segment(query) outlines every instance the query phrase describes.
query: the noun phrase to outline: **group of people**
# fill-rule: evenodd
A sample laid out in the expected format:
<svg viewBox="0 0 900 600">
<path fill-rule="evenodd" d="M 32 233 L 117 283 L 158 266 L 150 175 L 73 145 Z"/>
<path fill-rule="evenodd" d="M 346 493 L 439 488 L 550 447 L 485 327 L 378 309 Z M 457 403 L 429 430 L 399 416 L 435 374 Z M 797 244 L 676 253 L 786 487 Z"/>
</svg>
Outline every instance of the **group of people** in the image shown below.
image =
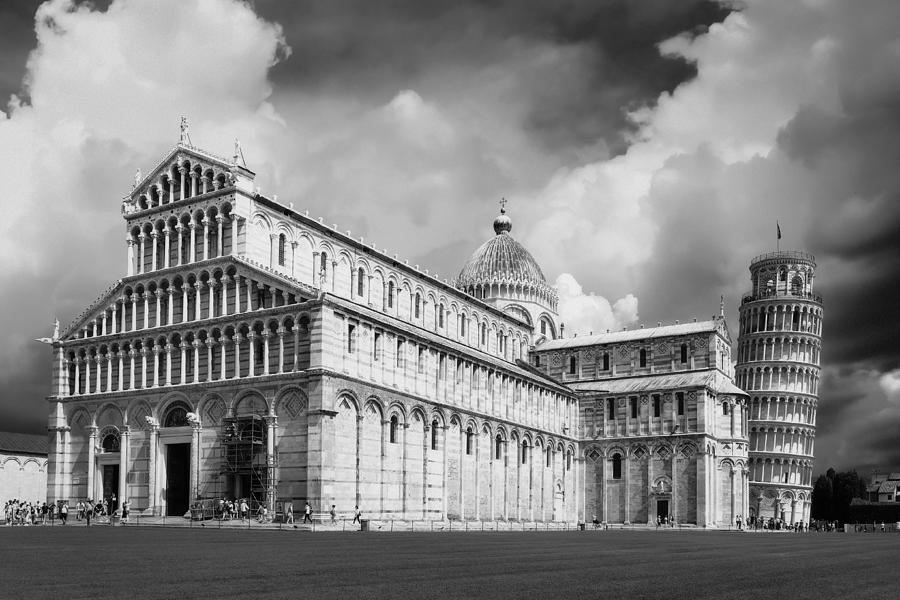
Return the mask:
<svg viewBox="0 0 900 600">
<path fill-rule="evenodd" d="M 254 517 L 247 499 L 227 499 L 223 498 L 218 501 L 217 517 L 223 520 L 234 520 L 249 521 Z M 265 503 L 261 503 L 257 506 L 255 514 L 258 523 L 268 523 L 273 520 Z M 295 524 L 294 510 L 292 502 L 285 502 L 283 510 L 283 522 L 287 524 Z M 303 510 L 302 523 L 313 523 L 312 517 L 313 509 L 309 502 L 305 502 Z M 331 523 L 336 524 L 338 520 L 336 505 L 332 504 L 329 513 Z M 358 505 L 354 507 L 353 524 L 361 524 L 361 511 Z"/>
<path fill-rule="evenodd" d="M 757 530 L 780 531 L 791 531 L 797 533 L 807 532 L 810 531 L 810 523 L 801 521 L 790 523 L 778 518 L 771 517 L 767 520 L 762 518 L 751 516 L 746 523 L 747 529 Z M 738 516 L 736 523 L 738 529 L 742 529 L 742 524 Z"/>
<path fill-rule="evenodd" d="M 68 503 L 64 501 L 58 505 L 51 503 L 36 501 L 32 502 L 16 499 L 11 499 L 4 504 L 3 514 L 5 523 L 9 526 L 16 525 L 45 525 L 58 519 L 62 525 L 66 525 L 68 513 Z"/>
</svg>

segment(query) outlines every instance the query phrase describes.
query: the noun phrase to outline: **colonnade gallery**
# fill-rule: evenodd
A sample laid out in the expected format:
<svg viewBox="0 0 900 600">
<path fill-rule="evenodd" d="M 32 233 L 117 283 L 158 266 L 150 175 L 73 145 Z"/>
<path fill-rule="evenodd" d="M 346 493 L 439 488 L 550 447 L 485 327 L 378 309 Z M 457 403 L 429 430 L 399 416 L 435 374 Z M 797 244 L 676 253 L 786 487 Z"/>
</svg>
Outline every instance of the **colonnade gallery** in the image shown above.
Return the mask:
<svg viewBox="0 0 900 600">
<path fill-rule="evenodd" d="M 531 254 L 511 236 L 512 221 L 502 208 L 490 235 L 451 283 L 257 192 L 252 170 L 194 147 L 184 137 L 151 173 L 139 176 L 124 203 L 126 272 L 69 326 L 54 334 L 48 489 L 49 499 L 128 498 L 134 510 L 147 515 L 183 515 L 194 499 L 246 498 L 254 505 L 309 501 L 315 511 L 351 514 L 357 504 L 369 518 L 558 521 L 598 520 L 654 524 L 658 518 L 711 527 L 730 524 L 737 515 L 749 515 L 747 395 L 734 385 L 730 335 L 722 319 L 564 339 L 557 311 L 557 296 Z"/>
</svg>

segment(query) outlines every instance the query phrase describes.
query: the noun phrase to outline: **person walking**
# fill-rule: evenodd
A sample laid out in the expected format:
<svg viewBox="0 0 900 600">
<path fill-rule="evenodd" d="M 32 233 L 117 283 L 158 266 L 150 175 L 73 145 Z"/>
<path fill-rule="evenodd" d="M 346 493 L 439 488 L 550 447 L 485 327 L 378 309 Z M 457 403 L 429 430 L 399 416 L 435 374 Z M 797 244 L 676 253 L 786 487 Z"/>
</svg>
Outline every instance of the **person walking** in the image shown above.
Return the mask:
<svg viewBox="0 0 900 600">
<path fill-rule="evenodd" d="M 130 507 L 130 502 L 127 498 L 122 502 L 121 509 L 121 524 L 127 524 L 129 515 Z"/>
<path fill-rule="evenodd" d="M 249 521 L 249 508 L 245 498 L 240 501 L 240 511 L 241 521 L 245 520 L 245 519 Z"/>
<path fill-rule="evenodd" d="M 292 503 L 287 503 L 285 510 L 285 523 L 294 524 L 294 517 L 293 512 Z"/>
<path fill-rule="evenodd" d="M 62 526 L 67 524 L 68 508 L 67 501 L 63 501 L 63 502 L 59 509 L 59 515 Z"/>
<path fill-rule="evenodd" d="M 91 523 L 91 519 L 93 512 L 93 500 L 89 498 L 85 506 L 84 515 L 85 513 L 86 526 L 90 527 Z"/>
<path fill-rule="evenodd" d="M 330 510 L 331 523 L 334 524 L 336 523 L 336 506 L 333 504 Z"/>
<path fill-rule="evenodd" d="M 361 512 L 358 505 L 355 506 L 353 523 L 355 524 L 357 523 L 361 525 Z"/>
<path fill-rule="evenodd" d="M 312 523 L 311 514 L 311 507 L 308 501 L 305 503 L 305 507 L 304 518 L 303 523 L 308 523 L 306 522 Z"/>
</svg>

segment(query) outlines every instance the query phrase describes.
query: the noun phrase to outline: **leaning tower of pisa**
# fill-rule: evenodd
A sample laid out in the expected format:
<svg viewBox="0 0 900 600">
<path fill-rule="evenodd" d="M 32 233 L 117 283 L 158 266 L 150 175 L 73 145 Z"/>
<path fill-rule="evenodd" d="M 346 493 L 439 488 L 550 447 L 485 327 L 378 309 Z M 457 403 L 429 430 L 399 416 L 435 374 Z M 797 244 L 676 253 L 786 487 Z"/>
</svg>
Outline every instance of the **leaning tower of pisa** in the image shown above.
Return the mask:
<svg viewBox="0 0 900 600">
<path fill-rule="evenodd" d="M 815 261 L 813 255 L 797 251 L 778 251 L 755 257 L 750 266 L 752 289 L 742 297 L 736 373 L 738 384 L 751 396 L 750 419 L 750 516 L 780 519 L 786 523 L 809 520 L 810 511 L 823 310 L 821 295 L 814 293 Z"/>
</svg>

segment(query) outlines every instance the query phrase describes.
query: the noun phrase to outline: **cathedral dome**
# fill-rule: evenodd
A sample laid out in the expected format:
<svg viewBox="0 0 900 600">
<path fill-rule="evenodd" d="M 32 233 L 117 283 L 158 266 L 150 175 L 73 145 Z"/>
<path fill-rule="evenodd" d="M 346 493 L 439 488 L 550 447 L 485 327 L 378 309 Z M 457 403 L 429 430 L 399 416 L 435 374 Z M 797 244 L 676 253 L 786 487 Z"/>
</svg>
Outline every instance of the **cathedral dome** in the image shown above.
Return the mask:
<svg viewBox="0 0 900 600">
<path fill-rule="evenodd" d="M 547 286 L 543 272 L 531 254 L 509 234 L 512 228 L 511 219 L 505 214 L 505 209 L 501 209 L 501 214 L 494 220 L 493 227 L 496 235 L 477 249 L 463 267 L 457 279 L 457 286 L 466 289 L 476 286 L 487 286 L 500 283 L 509 284 L 530 284 L 537 287 Z"/>
</svg>

